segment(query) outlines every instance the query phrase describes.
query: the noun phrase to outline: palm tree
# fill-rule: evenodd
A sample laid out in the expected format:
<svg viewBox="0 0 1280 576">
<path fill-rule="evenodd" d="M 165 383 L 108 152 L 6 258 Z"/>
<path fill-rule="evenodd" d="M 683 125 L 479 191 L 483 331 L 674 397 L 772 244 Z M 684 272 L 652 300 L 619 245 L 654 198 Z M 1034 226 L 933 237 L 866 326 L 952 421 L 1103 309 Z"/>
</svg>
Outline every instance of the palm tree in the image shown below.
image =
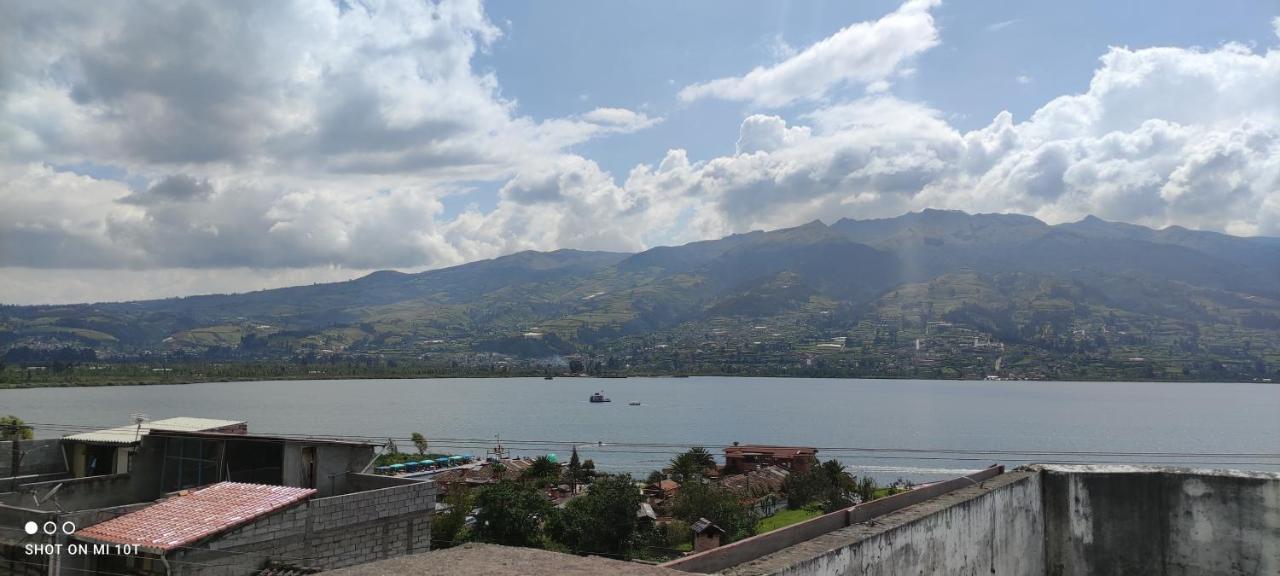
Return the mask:
<svg viewBox="0 0 1280 576">
<path fill-rule="evenodd" d="M 545 485 L 560 478 L 560 465 L 545 456 L 541 456 L 534 460 L 531 465 L 522 472 L 520 476 L 520 480 L 532 481 L 536 484 L 541 485 Z"/>
<path fill-rule="evenodd" d="M 688 451 L 678 455 L 672 459 L 669 468 L 672 479 L 682 483 L 704 476 L 707 470 L 716 468 L 716 463 L 713 456 L 702 447 L 694 447 Z"/>
<path fill-rule="evenodd" d="M 833 459 L 825 462 L 819 467 L 819 473 L 824 479 L 827 491 L 824 508 L 829 512 L 853 505 L 853 496 L 858 490 L 859 486 L 854 477 L 845 470 L 845 466 L 837 460 Z"/>
</svg>

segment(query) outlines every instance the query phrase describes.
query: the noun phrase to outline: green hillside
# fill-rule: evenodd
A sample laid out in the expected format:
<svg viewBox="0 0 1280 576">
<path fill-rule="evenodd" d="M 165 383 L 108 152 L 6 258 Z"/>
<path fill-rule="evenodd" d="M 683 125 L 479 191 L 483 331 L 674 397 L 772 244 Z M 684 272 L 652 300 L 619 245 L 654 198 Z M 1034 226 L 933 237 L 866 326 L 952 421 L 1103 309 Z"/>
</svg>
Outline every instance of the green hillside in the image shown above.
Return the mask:
<svg viewBox="0 0 1280 576">
<path fill-rule="evenodd" d="M 752 233 L 632 254 L 575 251 L 529 252 L 418 274 L 380 272 L 352 281 L 255 292 L 124 303 L 0 307 L 0 344 L 9 376 L 30 366 L 233 363 L 287 366 L 359 363 L 371 370 L 488 370 L 561 371 L 572 356 L 596 373 L 798 374 L 844 376 L 1263 380 L 1280 371 L 1280 241 L 1170 228 L 1161 231 L 1091 218 L 1055 227 L 1021 215 L 981 215 L 929 210 L 892 219 L 811 223 L 791 229 Z"/>
</svg>

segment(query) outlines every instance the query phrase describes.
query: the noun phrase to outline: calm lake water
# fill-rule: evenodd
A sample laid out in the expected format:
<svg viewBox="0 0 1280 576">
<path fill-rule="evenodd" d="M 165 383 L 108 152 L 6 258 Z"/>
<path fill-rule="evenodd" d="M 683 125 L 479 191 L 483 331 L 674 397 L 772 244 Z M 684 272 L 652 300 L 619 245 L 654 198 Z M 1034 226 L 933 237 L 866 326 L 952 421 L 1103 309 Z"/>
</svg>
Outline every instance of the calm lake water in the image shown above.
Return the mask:
<svg viewBox="0 0 1280 576">
<path fill-rule="evenodd" d="M 1177 383 L 1008 382 L 693 377 L 606 379 L 579 378 L 271 381 L 157 386 L 0 390 L 0 414 L 15 414 L 29 422 L 75 425 L 86 429 L 128 424 L 133 412 L 156 418 L 187 416 L 248 420 L 250 432 L 407 438 L 415 430 L 429 437 L 433 450 L 482 455 L 497 434 L 516 456 L 554 452 L 566 460 L 572 445 L 603 470 L 644 474 L 663 465 L 680 445 L 722 446 L 734 442 L 820 446 L 820 457 L 837 457 L 859 473 L 887 481 L 902 477 L 918 481 L 956 475 L 997 461 L 1014 467 L 1028 462 L 1109 462 L 1174 463 L 1204 467 L 1280 470 L 1280 457 L 1065 454 L 1069 452 L 1192 453 L 1280 453 L 1280 385 Z M 586 399 L 597 390 L 612 398 L 611 404 L 589 404 Z M 39 437 L 60 436 L 67 431 L 36 426 Z M 915 452 L 910 450 L 957 450 L 975 453 Z M 850 448 L 894 449 L 883 452 L 854 451 Z"/>
</svg>

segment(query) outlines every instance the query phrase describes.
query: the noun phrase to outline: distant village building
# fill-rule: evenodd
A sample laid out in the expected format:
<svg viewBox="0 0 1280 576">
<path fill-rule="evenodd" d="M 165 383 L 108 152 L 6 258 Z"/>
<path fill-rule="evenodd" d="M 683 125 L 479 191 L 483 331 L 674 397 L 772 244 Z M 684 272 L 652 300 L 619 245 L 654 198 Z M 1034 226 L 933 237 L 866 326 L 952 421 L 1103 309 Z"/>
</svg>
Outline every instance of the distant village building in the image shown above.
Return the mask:
<svg viewBox="0 0 1280 576">
<path fill-rule="evenodd" d="M 736 444 L 725 448 L 725 463 L 723 474 L 740 474 L 771 466 L 778 466 L 791 472 L 807 472 L 816 458 L 818 450 L 812 447 L 802 447 L 763 445 L 740 445 Z"/>
</svg>

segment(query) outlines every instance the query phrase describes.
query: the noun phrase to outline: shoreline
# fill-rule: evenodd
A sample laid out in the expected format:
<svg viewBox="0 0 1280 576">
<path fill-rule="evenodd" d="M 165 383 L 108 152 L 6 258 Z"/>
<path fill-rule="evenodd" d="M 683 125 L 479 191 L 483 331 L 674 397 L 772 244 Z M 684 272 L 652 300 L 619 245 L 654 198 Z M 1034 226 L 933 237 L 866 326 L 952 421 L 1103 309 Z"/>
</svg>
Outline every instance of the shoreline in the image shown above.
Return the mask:
<svg viewBox="0 0 1280 576">
<path fill-rule="evenodd" d="M 279 381 L 384 380 L 490 379 L 511 378 L 544 379 L 546 375 L 538 373 L 498 374 L 459 373 L 455 374 L 412 374 L 390 373 L 386 374 L 319 374 L 200 378 L 183 378 L 168 380 L 111 380 L 96 382 L 78 382 L 0 383 L 0 391 L 53 388 L 143 387 L 147 386 L 266 382 Z M 554 379 L 583 379 L 624 380 L 630 378 L 748 378 L 850 380 L 912 380 L 946 382 L 1018 382 L 1037 383 L 1041 382 L 1064 383 L 1151 383 L 1244 384 L 1273 385 L 1277 383 L 1254 380 L 1190 379 L 1142 379 L 1138 378 L 1114 379 L 1053 378 L 1033 379 L 1016 378 L 993 380 L 981 378 L 948 378 L 882 375 L 874 376 L 773 374 L 709 373 L 672 374 L 668 373 L 636 373 L 623 375 L 554 375 Z"/>
</svg>

